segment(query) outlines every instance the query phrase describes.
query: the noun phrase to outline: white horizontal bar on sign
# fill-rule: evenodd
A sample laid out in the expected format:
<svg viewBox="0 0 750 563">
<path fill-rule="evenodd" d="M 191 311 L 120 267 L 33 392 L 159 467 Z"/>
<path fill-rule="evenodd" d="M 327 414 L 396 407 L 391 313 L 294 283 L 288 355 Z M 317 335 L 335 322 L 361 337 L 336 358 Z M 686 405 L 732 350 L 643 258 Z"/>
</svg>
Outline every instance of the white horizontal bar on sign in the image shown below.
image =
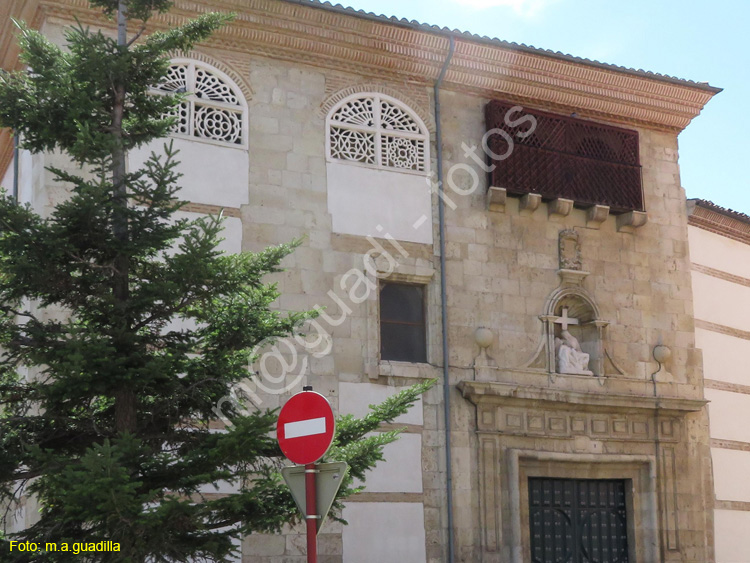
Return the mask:
<svg viewBox="0 0 750 563">
<path fill-rule="evenodd" d="M 284 423 L 284 433 L 286 439 L 322 434 L 326 432 L 326 421 L 325 417 L 317 418 L 288 423 Z"/>
</svg>

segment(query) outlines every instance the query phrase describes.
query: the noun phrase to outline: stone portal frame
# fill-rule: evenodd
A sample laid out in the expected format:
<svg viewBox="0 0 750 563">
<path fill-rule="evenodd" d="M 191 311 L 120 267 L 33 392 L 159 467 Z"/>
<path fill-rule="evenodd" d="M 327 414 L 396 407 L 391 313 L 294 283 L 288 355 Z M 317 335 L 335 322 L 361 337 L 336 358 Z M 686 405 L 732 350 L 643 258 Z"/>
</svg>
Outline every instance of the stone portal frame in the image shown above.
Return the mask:
<svg viewBox="0 0 750 563">
<path fill-rule="evenodd" d="M 634 455 L 572 454 L 513 449 L 506 449 L 505 454 L 507 462 L 510 515 L 510 550 L 512 563 L 530 563 L 530 547 L 528 477 L 542 477 L 588 479 L 612 479 L 625 480 L 630 489 L 627 496 L 629 549 L 635 562 L 659 561 L 658 500 L 656 484 L 656 462 L 653 456 Z"/>
</svg>

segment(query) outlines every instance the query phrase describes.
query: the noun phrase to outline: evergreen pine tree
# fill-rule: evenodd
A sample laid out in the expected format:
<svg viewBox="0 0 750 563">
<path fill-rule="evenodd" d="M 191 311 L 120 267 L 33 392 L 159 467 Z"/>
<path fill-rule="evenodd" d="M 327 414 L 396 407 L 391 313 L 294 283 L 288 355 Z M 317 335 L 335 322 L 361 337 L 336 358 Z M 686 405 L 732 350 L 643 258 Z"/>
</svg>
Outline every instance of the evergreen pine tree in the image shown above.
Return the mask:
<svg viewBox="0 0 750 563">
<path fill-rule="evenodd" d="M 263 276 L 276 270 L 295 244 L 273 247 L 259 253 L 223 254 L 218 249 L 221 217 L 190 221 L 173 217 L 180 208 L 176 155 L 167 144 L 164 155 L 153 154 L 141 170 L 125 171 L 128 150 L 168 135 L 174 120 L 165 116 L 179 103 L 180 95 L 152 95 L 149 90 L 167 74 L 170 52 L 188 50 L 231 18 L 209 13 L 179 28 L 147 35 L 128 34 L 127 23 L 138 22 L 141 31 L 152 14 L 168 10 L 170 0 L 91 0 L 119 23 L 117 38 L 78 26 L 66 32 L 67 49 L 58 48 L 39 33 L 19 24 L 22 59 L 30 71 L 0 74 L 0 126 L 14 129 L 31 152 L 61 151 L 81 170 L 52 168 L 55 178 L 70 188 L 70 196 L 46 218 L 4 196 L 0 201 L 0 494 L 7 505 L 22 495 L 35 495 L 41 508 L 38 522 L 10 539 L 61 543 L 111 541 L 119 543 L 120 552 L 89 554 L 91 561 L 224 561 L 232 552 L 232 539 L 256 532 L 272 532 L 298 517 L 292 498 L 277 473 L 282 459 L 274 437 L 275 412 L 255 410 L 249 413 L 233 402 L 223 409 L 233 424 L 223 433 L 208 430 L 217 402 L 248 376 L 248 359 L 256 345 L 270 338 L 282 338 L 311 313 L 281 314 L 270 307 L 278 295 L 275 286 L 263 283 Z M 357 491 L 351 478 L 363 479 L 398 432 L 369 433 L 407 411 L 430 383 L 409 388 L 377 407 L 365 418 L 339 417 L 336 440 L 327 458 L 349 462 L 351 469 L 338 500 Z M 72 561 L 71 553 L 9 553 L 5 543 L 2 557 L 15 561 Z M 239 493 L 219 498 L 201 496 L 201 487 L 227 480 L 239 488 Z"/>
</svg>

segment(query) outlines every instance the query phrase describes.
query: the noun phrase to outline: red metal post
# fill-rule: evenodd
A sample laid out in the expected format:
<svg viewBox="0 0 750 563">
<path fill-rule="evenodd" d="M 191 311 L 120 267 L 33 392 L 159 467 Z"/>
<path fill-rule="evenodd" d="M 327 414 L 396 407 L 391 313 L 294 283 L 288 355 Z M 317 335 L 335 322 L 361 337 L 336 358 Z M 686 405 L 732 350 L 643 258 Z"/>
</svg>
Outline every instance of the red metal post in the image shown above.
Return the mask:
<svg viewBox="0 0 750 563">
<path fill-rule="evenodd" d="M 314 464 L 306 464 L 305 469 L 306 505 L 307 557 L 307 563 L 317 563 L 317 522 L 318 518 L 316 504 L 316 482 L 317 466 Z"/>
</svg>

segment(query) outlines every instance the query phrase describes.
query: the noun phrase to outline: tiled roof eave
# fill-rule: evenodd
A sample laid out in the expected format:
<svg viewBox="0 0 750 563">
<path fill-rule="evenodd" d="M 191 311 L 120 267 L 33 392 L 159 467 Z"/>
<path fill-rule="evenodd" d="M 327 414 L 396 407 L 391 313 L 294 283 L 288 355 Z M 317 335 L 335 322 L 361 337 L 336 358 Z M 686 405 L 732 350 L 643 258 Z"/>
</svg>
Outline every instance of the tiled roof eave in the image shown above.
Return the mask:
<svg viewBox="0 0 750 563">
<path fill-rule="evenodd" d="M 376 22 L 426 32 L 501 48 L 598 68 L 624 74 L 629 74 L 634 76 L 704 90 L 715 94 L 724 90 L 704 82 L 698 82 L 641 69 L 636 69 L 579 57 L 569 54 L 503 40 L 498 38 L 492 38 L 454 29 L 446 28 L 406 19 L 381 15 L 351 8 L 325 1 L 315 0 L 281 0 L 283 2 L 316 8 Z"/>
<path fill-rule="evenodd" d="M 688 213 L 688 224 L 746 244 L 750 244 L 750 216 L 718 205 L 710 201 L 701 199 L 691 199 L 687 201 Z"/>
<path fill-rule="evenodd" d="M 310 0 L 176 0 L 174 10 L 151 19 L 149 30 L 171 28 L 205 11 L 236 12 L 235 22 L 222 28 L 206 43 L 205 48 L 223 50 L 236 56 L 254 55 L 343 72 L 377 81 L 434 84 L 447 56 L 451 39 L 455 41 L 455 53 L 445 76 L 444 88 L 492 99 L 503 99 L 531 107 L 566 113 L 576 113 L 579 117 L 676 133 L 685 128 L 717 91 L 692 82 L 632 71 L 563 55 L 418 24 L 361 13 L 354 10 Z M 86 25 L 112 26 L 87 0 L 8 0 L 0 3 L 0 17 L 22 16 L 38 27 L 45 18 L 74 23 L 73 15 Z M 0 37 L 0 57 L 4 68 L 14 68 L 13 37 L 8 33 Z M 0 138 L 0 173 L 8 165 L 11 149 L 7 141 Z"/>
</svg>

